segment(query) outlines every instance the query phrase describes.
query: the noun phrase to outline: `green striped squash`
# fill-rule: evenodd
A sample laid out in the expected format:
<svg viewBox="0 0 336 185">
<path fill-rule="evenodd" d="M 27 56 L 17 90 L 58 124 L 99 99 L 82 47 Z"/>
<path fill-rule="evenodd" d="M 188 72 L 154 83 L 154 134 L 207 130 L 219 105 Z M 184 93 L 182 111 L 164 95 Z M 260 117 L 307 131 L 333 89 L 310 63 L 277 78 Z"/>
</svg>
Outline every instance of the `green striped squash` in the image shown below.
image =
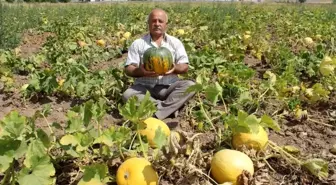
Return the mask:
<svg viewBox="0 0 336 185">
<path fill-rule="evenodd" d="M 143 58 L 144 68 L 148 71 L 153 71 L 158 74 L 161 75 L 162 75 L 169 71 L 173 66 L 173 58 L 172 54 L 169 49 L 168 49 L 165 47 L 161 47 L 155 48 L 157 47 L 151 47 L 145 51 Z"/>
</svg>

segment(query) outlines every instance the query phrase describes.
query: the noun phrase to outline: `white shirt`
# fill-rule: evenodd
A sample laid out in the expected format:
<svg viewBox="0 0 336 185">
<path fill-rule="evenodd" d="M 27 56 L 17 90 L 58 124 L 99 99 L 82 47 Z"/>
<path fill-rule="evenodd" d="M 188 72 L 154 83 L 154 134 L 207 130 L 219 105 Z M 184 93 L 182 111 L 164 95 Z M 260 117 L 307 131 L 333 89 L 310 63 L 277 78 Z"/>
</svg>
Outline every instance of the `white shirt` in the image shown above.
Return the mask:
<svg viewBox="0 0 336 185">
<path fill-rule="evenodd" d="M 128 50 L 128 56 L 126 60 L 125 66 L 132 64 L 136 64 L 138 67 L 140 63 L 143 63 L 143 55 L 148 48 L 155 47 L 159 47 L 151 38 L 149 33 L 140 38 L 135 40 L 131 45 Z M 163 41 L 162 39 L 161 47 L 165 47 L 171 51 L 175 64 L 190 63 L 184 46 L 182 42 L 178 38 L 168 35 L 166 32 Z M 165 85 L 169 85 L 179 80 L 178 76 L 175 74 L 168 75 L 155 77 L 140 77 L 135 79 L 135 84 L 139 84 L 148 85 L 153 87 L 157 84 Z"/>
</svg>

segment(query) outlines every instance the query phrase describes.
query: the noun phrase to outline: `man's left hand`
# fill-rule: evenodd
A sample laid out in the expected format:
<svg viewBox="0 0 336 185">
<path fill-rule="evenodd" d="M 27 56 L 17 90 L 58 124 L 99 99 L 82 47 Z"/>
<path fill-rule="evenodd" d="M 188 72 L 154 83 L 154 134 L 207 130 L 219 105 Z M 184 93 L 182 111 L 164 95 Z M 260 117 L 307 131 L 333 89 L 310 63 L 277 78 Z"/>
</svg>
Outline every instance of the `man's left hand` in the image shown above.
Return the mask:
<svg viewBox="0 0 336 185">
<path fill-rule="evenodd" d="M 175 64 L 173 64 L 173 66 L 171 70 L 167 71 L 164 75 L 166 75 L 173 74 L 175 71 Z"/>
</svg>

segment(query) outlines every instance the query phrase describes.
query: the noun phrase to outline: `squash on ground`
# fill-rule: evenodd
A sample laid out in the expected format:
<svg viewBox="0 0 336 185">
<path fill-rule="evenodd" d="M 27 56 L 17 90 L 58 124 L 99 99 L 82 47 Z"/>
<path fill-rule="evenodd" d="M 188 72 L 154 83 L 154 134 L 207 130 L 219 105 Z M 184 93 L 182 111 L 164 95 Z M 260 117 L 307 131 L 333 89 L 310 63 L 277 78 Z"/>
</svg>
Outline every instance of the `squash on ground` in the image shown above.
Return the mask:
<svg viewBox="0 0 336 185">
<path fill-rule="evenodd" d="M 121 164 L 117 171 L 116 178 L 117 185 L 158 185 L 158 175 L 157 173 L 154 169 L 149 161 L 144 158 L 133 157 L 128 159 Z"/>
<path fill-rule="evenodd" d="M 157 129 L 160 128 L 166 136 L 168 138 L 170 134 L 170 130 L 166 123 L 161 120 L 151 117 L 150 117 L 145 120 L 144 119 L 144 123 L 146 127 L 146 128 L 139 130 L 139 132 L 141 135 L 146 137 L 148 142 L 151 147 L 155 148 L 156 146 L 154 139 L 156 132 Z"/>
<path fill-rule="evenodd" d="M 211 161 L 211 174 L 216 181 L 220 184 L 227 182 L 230 182 L 234 185 L 236 185 L 237 181 L 237 179 L 242 173 L 244 169 L 252 175 L 254 174 L 254 168 L 252 160 L 245 154 L 239 151 L 230 149 L 224 149 L 219 151 L 213 156 L 213 157 Z"/>
<path fill-rule="evenodd" d="M 268 134 L 262 126 L 259 126 L 259 132 L 257 133 L 246 133 L 238 132 L 240 133 L 235 133 L 232 138 L 232 144 L 235 149 L 238 149 L 245 146 L 246 148 L 250 149 L 254 149 L 258 151 L 264 149 L 268 141 Z"/>
</svg>

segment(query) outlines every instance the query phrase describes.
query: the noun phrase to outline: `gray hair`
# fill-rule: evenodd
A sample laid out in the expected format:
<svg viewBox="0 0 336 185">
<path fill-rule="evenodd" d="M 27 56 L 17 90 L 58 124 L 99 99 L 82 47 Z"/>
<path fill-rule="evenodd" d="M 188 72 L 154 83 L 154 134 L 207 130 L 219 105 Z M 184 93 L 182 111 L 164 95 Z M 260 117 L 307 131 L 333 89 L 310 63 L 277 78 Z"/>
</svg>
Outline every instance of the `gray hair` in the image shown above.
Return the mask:
<svg viewBox="0 0 336 185">
<path fill-rule="evenodd" d="M 153 12 L 156 10 L 162 11 L 165 15 L 166 17 L 166 23 L 168 23 L 168 16 L 167 12 L 160 8 L 154 8 L 147 17 L 147 24 L 149 24 L 150 18 Z"/>
</svg>

